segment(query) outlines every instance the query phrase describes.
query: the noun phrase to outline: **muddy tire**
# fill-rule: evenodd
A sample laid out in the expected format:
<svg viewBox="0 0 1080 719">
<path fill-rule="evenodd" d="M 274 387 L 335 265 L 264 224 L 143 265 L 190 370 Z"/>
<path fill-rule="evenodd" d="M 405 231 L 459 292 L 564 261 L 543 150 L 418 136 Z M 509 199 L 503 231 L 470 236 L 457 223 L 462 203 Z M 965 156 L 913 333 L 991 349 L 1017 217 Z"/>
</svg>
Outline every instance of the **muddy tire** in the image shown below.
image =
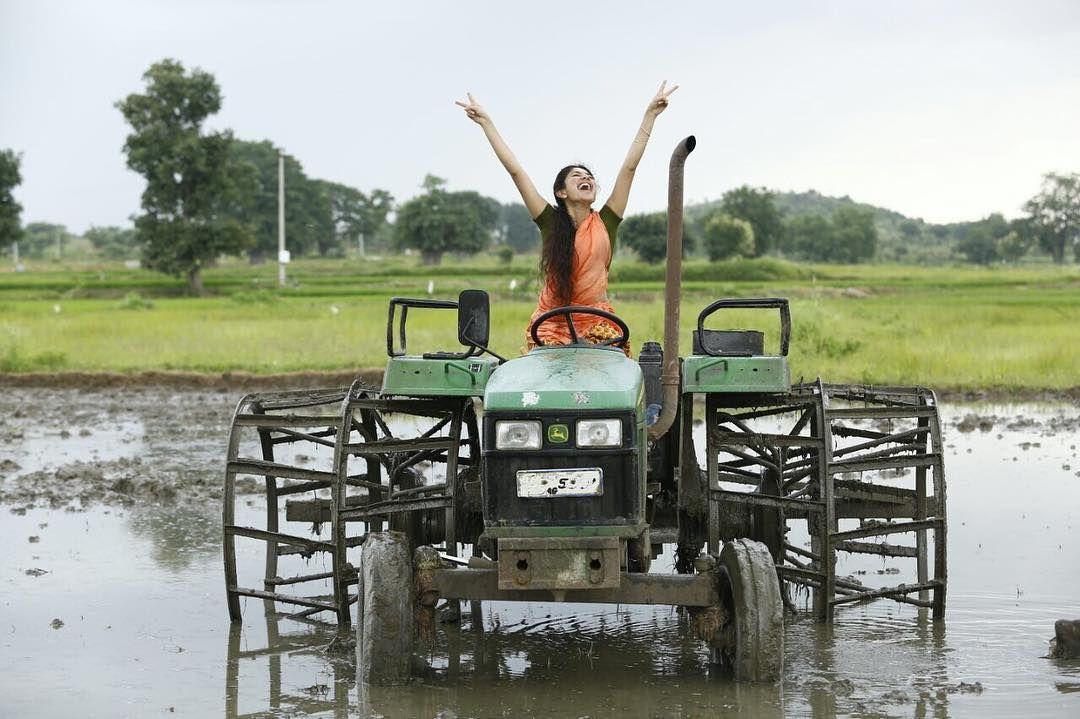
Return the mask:
<svg viewBox="0 0 1080 719">
<path fill-rule="evenodd" d="M 413 571 L 408 539 L 401 532 L 381 532 L 368 534 L 362 548 L 358 589 L 357 646 L 358 680 L 364 684 L 379 685 L 403 684 L 409 680 L 415 629 L 414 622 Z"/>
<path fill-rule="evenodd" d="M 737 539 L 723 544 L 719 562 L 721 574 L 726 575 L 728 588 L 725 598 L 730 623 L 729 644 L 724 650 L 714 653 L 714 658 L 729 666 L 736 679 L 742 681 L 775 681 L 781 678 L 783 671 L 784 638 L 783 611 L 779 582 L 772 558 L 765 544 L 747 539 Z"/>
</svg>

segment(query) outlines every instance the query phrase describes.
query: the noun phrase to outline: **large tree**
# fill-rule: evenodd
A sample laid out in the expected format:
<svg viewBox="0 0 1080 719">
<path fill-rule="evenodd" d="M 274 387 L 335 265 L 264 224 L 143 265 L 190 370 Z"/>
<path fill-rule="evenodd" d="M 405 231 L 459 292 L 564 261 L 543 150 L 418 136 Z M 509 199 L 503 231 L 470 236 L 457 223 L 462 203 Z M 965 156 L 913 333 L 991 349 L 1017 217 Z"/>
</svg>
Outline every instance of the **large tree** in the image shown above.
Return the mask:
<svg viewBox="0 0 1080 719">
<path fill-rule="evenodd" d="M 666 256 L 666 219 L 663 213 L 644 213 L 627 216 L 620 226 L 618 232 L 619 240 L 628 247 L 634 250 L 642 261 L 652 264 L 662 261 Z"/>
<path fill-rule="evenodd" d="M 968 262 L 978 264 L 989 265 L 1003 259 L 1001 252 L 1002 242 L 1010 233 L 1011 227 L 1001 214 L 995 213 L 978 222 L 971 223 L 964 228 L 960 239 L 956 247 L 959 252 L 964 255 Z"/>
<path fill-rule="evenodd" d="M 536 250 L 540 243 L 540 232 L 525 206 L 518 202 L 503 204 L 500 209 L 497 224 L 498 235 L 501 243 L 520 253 Z"/>
<path fill-rule="evenodd" d="M 878 241 L 878 234 L 874 221 L 873 211 L 851 206 L 844 206 L 837 209 L 831 218 L 834 236 L 833 253 L 826 261 L 845 263 L 869 262 L 875 257 Z"/>
<path fill-rule="evenodd" d="M 722 212 L 717 212 L 705 219 L 703 228 L 705 249 L 710 260 L 716 261 L 740 257 L 753 256 L 755 249 L 755 233 L 751 223 L 743 219 L 730 216 Z"/>
<path fill-rule="evenodd" d="M 721 205 L 722 212 L 732 217 L 747 221 L 752 227 L 755 241 L 754 256 L 761 256 L 779 248 L 783 231 L 783 223 L 781 214 L 775 203 L 774 194 L 765 188 L 754 188 L 745 185 L 729 191 L 722 196 Z"/>
<path fill-rule="evenodd" d="M 13 189 L 21 183 L 20 167 L 21 163 L 21 156 L 10 149 L 0 151 L 0 247 L 5 248 L 20 240 L 22 233 L 20 216 L 22 208 L 13 195 Z"/>
<path fill-rule="evenodd" d="M 26 225 L 23 231 L 20 247 L 20 254 L 30 258 L 43 259 L 61 259 L 64 253 L 64 249 L 75 238 L 64 225 L 44 222 L 34 222 Z"/>
<path fill-rule="evenodd" d="M 1050 173 L 1045 175 L 1042 190 L 1023 206 L 1029 216 L 1027 225 L 1042 249 L 1050 254 L 1056 264 L 1063 264 L 1067 253 L 1071 248 L 1076 259 L 1080 262 L 1080 174 L 1061 174 Z"/>
<path fill-rule="evenodd" d="M 821 261 L 831 256 L 833 252 L 832 245 L 834 241 L 833 227 L 828 218 L 817 214 L 805 214 L 795 216 L 789 219 L 786 224 L 783 247 L 786 253 L 793 257 L 810 260 Z"/>
<path fill-rule="evenodd" d="M 813 261 L 835 263 L 858 263 L 872 260 L 877 250 L 878 236 L 872 211 L 852 205 L 844 205 L 837 208 L 829 219 L 820 215 L 799 215 L 790 219 L 786 224 L 783 246 L 785 251 L 794 257 Z"/>
<path fill-rule="evenodd" d="M 288 155 L 284 155 L 286 249 L 296 256 L 308 254 L 341 254 L 342 250 L 335 208 L 348 203 L 346 196 L 351 188 L 307 177 L 299 161 Z M 234 160 L 248 168 L 253 181 L 245 187 L 237 219 L 251 226 L 254 232 L 254 243 L 247 249 L 251 262 L 261 262 L 276 255 L 278 250 L 278 177 L 279 149 L 269 141 L 253 142 L 234 139 L 231 152 Z"/>
<path fill-rule="evenodd" d="M 325 181 L 318 181 L 328 199 L 336 243 L 334 251 L 343 251 L 346 246 L 360 246 L 360 239 L 364 238 L 364 245 L 378 234 L 387 221 L 387 216 L 393 207 L 393 197 L 389 192 L 379 189 L 373 190 L 370 196 L 355 188 L 342 184 Z"/>
<path fill-rule="evenodd" d="M 472 191 L 450 192 L 445 190 L 445 180 L 428 174 L 422 184 L 425 192 L 405 202 L 398 208 L 395 224 L 395 240 L 400 247 L 416 249 L 420 252 L 425 264 L 438 265 L 445 252 L 473 254 L 487 247 L 492 238 L 498 216 L 498 202 Z"/>
<path fill-rule="evenodd" d="M 107 259 L 130 259 L 138 255 L 138 246 L 135 231 L 131 228 L 125 228 L 113 226 L 107 226 L 101 227 L 93 226 L 85 232 L 84 236 L 101 256 Z"/>
<path fill-rule="evenodd" d="M 633 249 L 642 261 L 651 264 L 661 262 L 666 258 L 667 244 L 667 214 L 662 212 L 637 214 L 629 216 L 620 224 L 618 231 L 618 241 Z M 695 243 L 695 237 L 690 230 L 690 223 L 684 223 L 682 249 L 684 256 L 693 250 Z"/>
<path fill-rule="evenodd" d="M 249 173 L 231 159 L 231 132 L 204 133 L 203 122 L 221 108 L 221 92 L 212 75 L 197 68 L 188 73 L 178 61 L 167 59 L 152 65 L 143 77 L 146 83 L 145 93 L 133 93 L 115 104 L 132 128 L 124 147 L 129 167 L 145 177 L 147 185 L 142 195 L 142 213 L 134 219 L 145 266 L 176 276 L 186 276 L 191 291 L 202 292 L 202 269 L 221 255 L 239 253 L 252 242 L 252 231 L 237 218 L 242 196 L 237 190 L 252 181 Z"/>
</svg>

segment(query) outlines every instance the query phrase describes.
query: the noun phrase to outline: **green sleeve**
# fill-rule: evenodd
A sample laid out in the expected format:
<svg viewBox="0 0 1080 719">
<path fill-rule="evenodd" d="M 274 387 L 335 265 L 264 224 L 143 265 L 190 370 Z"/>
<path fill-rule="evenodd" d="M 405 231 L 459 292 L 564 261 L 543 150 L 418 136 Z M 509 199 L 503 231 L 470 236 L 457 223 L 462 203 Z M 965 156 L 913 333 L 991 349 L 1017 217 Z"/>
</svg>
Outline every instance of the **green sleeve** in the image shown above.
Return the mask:
<svg viewBox="0 0 1080 719">
<path fill-rule="evenodd" d="M 532 220 L 538 226 L 542 238 L 548 236 L 553 229 L 555 218 L 555 212 L 553 207 L 548 203 L 538 216 Z"/>
<path fill-rule="evenodd" d="M 611 245 L 611 253 L 613 257 L 616 247 L 617 229 L 622 220 L 612 209 L 605 204 L 599 212 L 600 217 L 607 231 Z"/>
</svg>

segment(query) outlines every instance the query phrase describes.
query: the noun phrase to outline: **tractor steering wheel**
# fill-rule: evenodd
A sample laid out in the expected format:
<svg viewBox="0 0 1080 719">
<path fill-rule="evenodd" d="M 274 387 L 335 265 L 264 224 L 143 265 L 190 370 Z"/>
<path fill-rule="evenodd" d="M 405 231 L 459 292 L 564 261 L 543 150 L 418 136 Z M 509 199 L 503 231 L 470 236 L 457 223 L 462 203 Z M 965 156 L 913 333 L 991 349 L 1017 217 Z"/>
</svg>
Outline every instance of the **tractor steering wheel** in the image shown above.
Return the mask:
<svg viewBox="0 0 1080 719">
<path fill-rule="evenodd" d="M 539 327 L 546 321 L 554 317 L 564 316 L 572 340 L 571 346 L 593 345 L 580 341 L 577 335 L 572 318 L 575 313 L 595 315 L 608 321 L 614 325 L 621 334 L 614 338 L 597 343 L 593 346 L 616 347 L 625 347 L 630 337 L 629 329 L 624 321 L 612 313 L 589 306 L 571 306 L 553 308 L 539 316 L 531 325 L 529 329 L 529 334 L 537 346 L 546 346 L 538 334 Z"/>
</svg>

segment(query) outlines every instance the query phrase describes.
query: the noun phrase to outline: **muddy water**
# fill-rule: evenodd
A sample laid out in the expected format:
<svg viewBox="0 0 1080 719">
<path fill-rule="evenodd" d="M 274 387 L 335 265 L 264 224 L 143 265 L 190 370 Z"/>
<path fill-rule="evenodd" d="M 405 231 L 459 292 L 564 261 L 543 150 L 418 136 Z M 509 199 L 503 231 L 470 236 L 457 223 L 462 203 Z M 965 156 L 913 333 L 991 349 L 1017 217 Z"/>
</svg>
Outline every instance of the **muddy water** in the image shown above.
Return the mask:
<svg viewBox="0 0 1080 719">
<path fill-rule="evenodd" d="M 787 622 L 785 680 L 777 686 L 740 685 L 708 674 L 703 647 L 691 638 L 682 615 L 670 609 L 585 605 L 484 603 L 479 620 L 465 612 L 460 624 L 447 625 L 435 650 L 419 658 L 418 678 L 406 688 L 361 691 L 356 687 L 351 657 L 326 650 L 335 636 L 330 628 L 265 617 L 262 601 L 246 600 L 242 625 L 230 626 L 223 600 L 218 496 L 224 431 L 235 396 L 224 394 L 148 391 L 113 393 L 13 390 L 0 397 L 0 539 L 7 550 L 0 564 L 0 716 L 385 716 L 389 717 L 554 716 L 1080 716 L 1080 663 L 1044 659 L 1055 618 L 1080 616 L 1080 461 L 1079 410 L 1072 405 L 947 407 L 950 585 L 947 622 L 931 623 L 914 607 L 884 602 L 843 610 L 831 628 L 800 617 Z M 865 558 L 839 568 L 871 583 L 892 568 L 879 559 Z M 262 565 L 257 546 L 243 546 L 239 562 L 256 576 Z M 241 502 L 242 522 L 256 524 L 263 505 L 254 495 Z M 654 571 L 668 571 L 671 558 L 661 558 Z"/>
</svg>

